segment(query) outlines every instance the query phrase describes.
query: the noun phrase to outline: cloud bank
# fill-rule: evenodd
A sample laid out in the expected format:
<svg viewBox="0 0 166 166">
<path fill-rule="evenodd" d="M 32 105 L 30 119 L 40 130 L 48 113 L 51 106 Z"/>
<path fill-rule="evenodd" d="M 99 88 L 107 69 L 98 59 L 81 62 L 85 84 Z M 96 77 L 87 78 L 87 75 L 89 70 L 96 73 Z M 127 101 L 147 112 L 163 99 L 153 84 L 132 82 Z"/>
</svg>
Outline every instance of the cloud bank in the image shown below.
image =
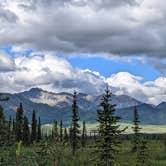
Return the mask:
<svg viewBox="0 0 166 166">
<path fill-rule="evenodd" d="M 33 87 L 37 87 L 42 88 L 49 91 L 60 92 L 64 91 L 73 93 L 74 90 L 85 93 L 95 95 L 102 94 L 107 83 L 110 86 L 113 92 L 118 95 L 123 94 L 131 96 L 141 101 L 154 104 L 158 104 L 163 101 L 166 101 L 166 77 L 160 77 L 153 81 L 149 82 L 142 82 L 143 78 L 136 76 L 126 72 L 122 72 L 114 74 L 107 78 L 103 77 L 98 72 L 87 70 L 82 70 L 78 68 L 73 68 L 68 61 L 64 59 L 57 56 L 47 55 L 39 55 L 34 53 L 28 57 L 24 56 L 19 56 L 12 58 L 6 54 L 0 54 L 0 60 L 1 64 L 0 73 L 0 92 L 18 92 L 23 91 L 29 89 Z"/>
<path fill-rule="evenodd" d="M 151 57 L 159 57 L 166 58 L 166 29 L 165 25 L 166 21 L 166 3 L 162 0 L 85 0 L 29 0 L 31 1 L 23 0 L 1 0 L 0 11 L 0 21 L 1 25 L 0 30 L 0 45 L 22 45 L 39 50 L 72 53 L 89 53 L 93 54 L 98 53 L 104 53 L 117 54 L 122 56 L 135 55 L 145 55 Z"/>
</svg>

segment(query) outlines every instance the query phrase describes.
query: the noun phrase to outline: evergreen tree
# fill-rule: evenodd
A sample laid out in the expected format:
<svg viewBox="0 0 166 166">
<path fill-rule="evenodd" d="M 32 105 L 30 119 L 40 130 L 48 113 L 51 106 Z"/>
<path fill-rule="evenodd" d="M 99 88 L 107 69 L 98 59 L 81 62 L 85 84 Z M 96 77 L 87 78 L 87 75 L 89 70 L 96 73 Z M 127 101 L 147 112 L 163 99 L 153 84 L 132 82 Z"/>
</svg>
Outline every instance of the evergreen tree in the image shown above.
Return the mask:
<svg viewBox="0 0 166 166">
<path fill-rule="evenodd" d="M 16 135 L 16 141 L 18 141 L 18 142 L 22 140 L 23 134 L 23 111 L 24 113 L 23 107 L 21 102 L 20 105 L 17 109 L 16 116 L 16 129 L 15 127 Z"/>
<path fill-rule="evenodd" d="M 72 126 L 71 124 L 68 130 L 69 132 L 69 139 L 71 145 L 72 143 Z"/>
<path fill-rule="evenodd" d="M 164 134 L 164 149 L 166 153 L 166 134 Z"/>
<path fill-rule="evenodd" d="M 10 140 L 12 132 L 11 133 L 12 127 L 12 120 L 11 116 L 10 116 L 8 124 L 8 140 Z"/>
<path fill-rule="evenodd" d="M 63 140 L 63 123 L 61 119 L 60 124 L 60 142 L 64 141 Z"/>
<path fill-rule="evenodd" d="M 0 147 L 5 146 L 7 144 L 8 138 L 8 130 L 6 129 L 8 129 L 6 125 L 5 119 L 3 111 L 3 109 L 0 105 Z"/>
<path fill-rule="evenodd" d="M 96 150 L 95 150 L 98 155 L 98 160 L 100 161 L 97 161 L 98 165 L 103 166 L 113 166 L 114 164 L 115 159 L 115 155 L 118 151 L 118 148 L 120 143 L 117 137 L 117 136 L 126 129 L 120 131 L 119 127 L 121 127 L 116 123 L 120 121 L 120 117 L 114 115 L 115 111 L 115 105 L 110 104 L 111 98 L 111 93 L 107 86 L 105 93 L 102 98 L 102 100 L 100 104 L 101 109 L 97 111 L 98 117 L 99 127 L 98 129 L 99 137 L 97 141 Z"/>
<path fill-rule="evenodd" d="M 32 118 L 32 122 L 31 129 L 32 127 L 31 132 L 31 142 L 32 144 L 35 140 L 36 142 L 37 136 L 37 125 L 36 114 L 34 110 L 33 111 Z"/>
<path fill-rule="evenodd" d="M 36 148 L 37 158 L 37 164 L 40 166 L 49 166 L 50 164 L 50 151 L 48 142 L 46 140 L 42 140 L 39 144 L 37 150 Z"/>
<path fill-rule="evenodd" d="M 57 121 L 54 121 L 52 132 L 52 136 L 53 140 L 57 142 L 59 138 L 58 128 L 58 124 Z"/>
<path fill-rule="evenodd" d="M 143 139 L 140 141 L 139 148 L 136 150 L 138 150 L 137 155 L 137 166 L 150 166 L 151 165 L 149 159 L 148 150 L 147 141 Z"/>
<path fill-rule="evenodd" d="M 65 127 L 64 134 L 64 141 L 67 142 L 68 142 L 69 138 L 67 131 L 67 129 Z"/>
<path fill-rule="evenodd" d="M 132 152 L 136 152 L 138 148 L 140 139 L 140 132 L 139 134 L 141 127 L 140 129 L 139 124 L 140 120 L 139 122 L 139 117 L 136 105 L 134 108 L 134 121 L 133 119 L 134 126 L 132 128 L 134 133 L 132 143 L 133 143 Z"/>
<path fill-rule="evenodd" d="M 83 121 L 83 126 L 82 133 L 82 137 L 81 144 L 82 142 L 82 147 L 86 147 L 87 136 L 86 125 L 85 121 Z"/>
<path fill-rule="evenodd" d="M 15 134 L 16 130 L 15 132 L 16 126 L 16 124 L 14 119 L 13 118 L 12 125 L 12 133 Z"/>
<path fill-rule="evenodd" d="M 77 149 L 79 145 L 78 146 L 80 138 L 79 137 L 80 132 L 79 129 L 80 127 L 79 122 L 78 124 L 80 118 L 79 117 L 78 113 L 77 98 L 77 94 L 75 91 L 73 97 L 72 112 L 72 119 L 71 134 L 71 140 L 72 152 L 74 156 L 75 154 Z"/>
<path fill-rule="evenodd" d="M 41 121 L 39 116 L 38 122 L 38 126 L 37 139 L 38 143 L 40 141 L 42 136 L 41 135 Z"/>
<path fill-rule="evenodd" d="M 30 135 L 29 124 L 28 119 L 25 115 L 24 117 L 24 121 L 23 132 L 23 144 L 25 145 L 29 145 L 30 143 Z"/>
</svg>

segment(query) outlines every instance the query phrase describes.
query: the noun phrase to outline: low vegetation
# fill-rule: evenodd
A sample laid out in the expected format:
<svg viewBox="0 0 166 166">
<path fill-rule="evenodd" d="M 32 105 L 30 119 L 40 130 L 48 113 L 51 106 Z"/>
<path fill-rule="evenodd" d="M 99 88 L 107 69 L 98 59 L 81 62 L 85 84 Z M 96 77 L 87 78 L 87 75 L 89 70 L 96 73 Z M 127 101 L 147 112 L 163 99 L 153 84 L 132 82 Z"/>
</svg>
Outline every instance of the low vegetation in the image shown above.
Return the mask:
<svg viewBox="0 0 166 166">
<path fill-rule="evenodd" d="M 93 126 L 88 126 L 84 120 L 81 125 L 79 114 L 79 111 L 77 105 L 77 93 L 74 91 L 72 109 L 71 125 L 67 127 L 63 125 L 63 121 L 57 122 L 56 119 L 53 125 L 49 125 L 41 126 L 40 117 L 36 117 L 35 111 L 33 111 L 32 120 L 30 125 L 27 118 L 24 114 L 24 110 L 22 104 L 18 107 L 16 114 L 16 118 L 12 120 L 13 119 L 6 120 L 3 113 L 3 109 L 1 106 L 0 109 L 0 166 L 75 166 L 166 166 L 166 143 L 165 134 L 150 134 L 150 135 L 143 133 L 143 126 L 139 126 L 139 114 L 136 106 L 133 111 L 134 117 L 132 126 L 127 127 L 119 123 L 120 117 L 114 115 L 115 109 L 115 105 L 111 105 L 111 94 L 108 88 L 107 88 L 100 103 L 99 110 L 97 110 L 97 123 Z M 125 131 L 131 129 L 133 134 Z"/>
</svg>

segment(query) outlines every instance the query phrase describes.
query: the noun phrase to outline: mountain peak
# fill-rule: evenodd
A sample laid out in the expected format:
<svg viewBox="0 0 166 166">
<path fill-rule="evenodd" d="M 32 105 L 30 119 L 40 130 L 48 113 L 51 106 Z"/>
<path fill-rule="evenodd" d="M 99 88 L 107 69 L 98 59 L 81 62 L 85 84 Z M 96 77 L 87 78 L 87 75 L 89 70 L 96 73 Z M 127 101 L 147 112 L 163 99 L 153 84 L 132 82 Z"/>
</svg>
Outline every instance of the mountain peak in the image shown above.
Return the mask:
<svg viewBox="0 0 166 166">
<path fill-rule="evenodd" d="M 43 89 L 36 87 L 35 88 L 31 88 L 29 91 L 29 92 L 33 92 L 36 91 L 34 92 L 45 91 Z"/>
<path fill-rule="evenodd" d="M 158 106 L 157 104 L 157 108 L 160 110 L 161 109 L 165 109 L 166 107 L 166 102 L 161 102 Z"/>
</svg>

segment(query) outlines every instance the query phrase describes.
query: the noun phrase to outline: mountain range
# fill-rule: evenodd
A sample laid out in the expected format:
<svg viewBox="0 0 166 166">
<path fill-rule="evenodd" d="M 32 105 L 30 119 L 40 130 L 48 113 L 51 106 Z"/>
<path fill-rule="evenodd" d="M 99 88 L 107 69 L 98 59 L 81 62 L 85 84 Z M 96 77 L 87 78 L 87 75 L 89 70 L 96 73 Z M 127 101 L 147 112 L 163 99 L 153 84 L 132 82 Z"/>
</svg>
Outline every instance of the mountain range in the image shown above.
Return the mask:
<svg viewBox="0 0 166 166">
<path fill-rule="evenodd" d="M 15 117 L 16 110 L 20 103 L 23 103 L 24 112 L 31 121 L 32 111 L 35 110 L 38 117 L 40 116 L 42 123 L 51 123 L 55 120 L 63 120 L 66 125 L 70 124 L 72 105 L 72 94 L 64 92 L 60 93 L 56 93 L 50 92 L 37 88 L 33 88 L 28 91 L 12 94 L 8 93 L 4 93 L 3 96 L 9 97 L 9 101 L 3 101 L 0 103 L 4 109 L 5 116 L 9 119 L 9 116 Z M 141 102 L 129 96 L 125 95 L 116 95 L 112 94 L 112 98 L 111 103 L 116 105 L 116 114 L 122 118 L 121 121 L 124 122 L 131 123 L 133 119 L 133 114 L 134 106 L 137 106 L 140 118 L 140 122 L 143 124 L 166 124 L 166 102 L 163 102 L 156 106 Z M 78 93 L 78 107 L 81 121 L 84 120 L 90 123 L 96 123 L 96 110 L 99 109 L 99 105 L 102 97 L 102 95 L 94 96 L 82 93 Z"/>
</svg>

